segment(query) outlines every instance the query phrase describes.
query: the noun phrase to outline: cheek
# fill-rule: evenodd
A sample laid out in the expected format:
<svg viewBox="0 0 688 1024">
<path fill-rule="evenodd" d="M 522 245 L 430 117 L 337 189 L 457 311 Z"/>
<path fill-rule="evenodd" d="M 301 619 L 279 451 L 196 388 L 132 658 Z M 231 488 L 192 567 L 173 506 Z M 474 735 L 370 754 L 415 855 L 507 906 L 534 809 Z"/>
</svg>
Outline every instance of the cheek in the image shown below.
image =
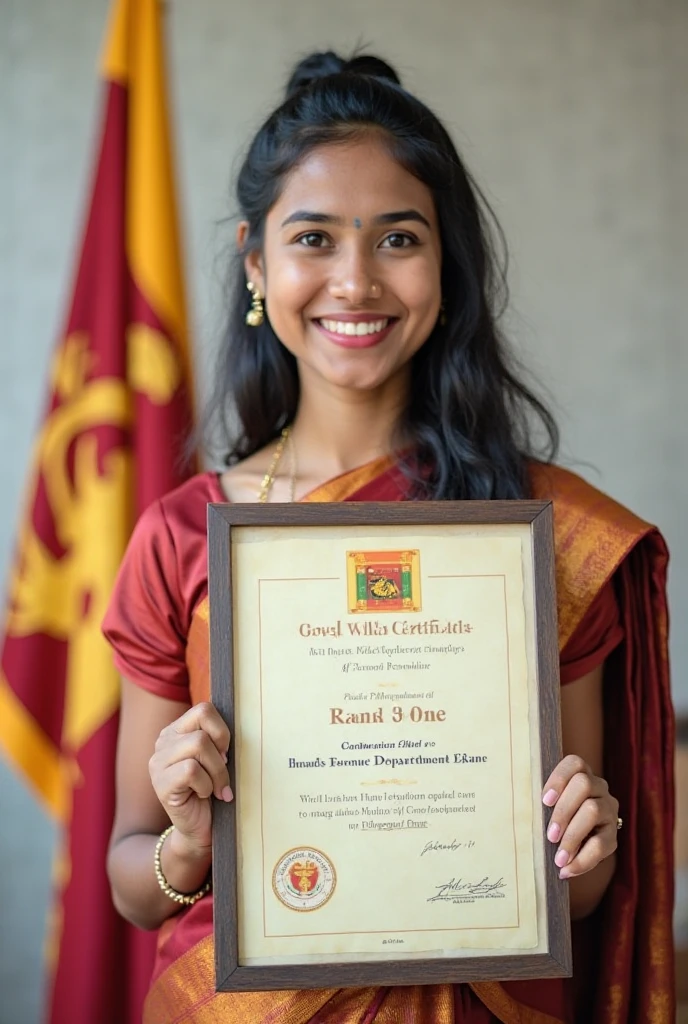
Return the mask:
<svg viewBox="0 0 688 1024">
<path fill-rule="evenodd" d="M 274 254 L 272 258 L 267 254 L 266 264 L 267 268 L 267 297 L 269 306 L 276 316 L 283 317 L 298 315 L 317 291 L 319 287 L 317 268 L 310 266 L 307 259 L 285 258 L 283 254 Z"/>
<path fill-rule="evenodd" d="M 441 299 L 441 285 L 439 268 L 432 263 L 425 260 L 420 261 L 410 260 L 400 269 L 396 282 L 399 296 L 406 306 L 410 313 L 423 317 L 432 310 L 439 307 Z"/>
</svg>

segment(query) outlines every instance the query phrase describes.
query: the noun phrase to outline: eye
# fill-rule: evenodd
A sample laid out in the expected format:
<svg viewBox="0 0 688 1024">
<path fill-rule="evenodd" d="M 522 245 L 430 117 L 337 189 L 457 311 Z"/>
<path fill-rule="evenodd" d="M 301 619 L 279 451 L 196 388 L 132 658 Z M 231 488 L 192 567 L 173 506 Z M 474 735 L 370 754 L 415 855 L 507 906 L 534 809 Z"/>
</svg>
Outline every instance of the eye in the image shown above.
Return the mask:
<svg viewBox="0 0 688 1024">
<path fill-rule="evenodd" d="M 403 232 L 394 232 L 386 237 L 381 244 L 383 247 L 396 248 L 407 248 L 417 244 L 417 240 L 413 235 Z"/>
<path fill-rule="evenodd" d="M 327 246 L 328 240 L 326 236 L 321 232 L 309 232 L 300 236 L 295 240 L 297 244 L 311 248 L 323 248 Z"/>
</svg>

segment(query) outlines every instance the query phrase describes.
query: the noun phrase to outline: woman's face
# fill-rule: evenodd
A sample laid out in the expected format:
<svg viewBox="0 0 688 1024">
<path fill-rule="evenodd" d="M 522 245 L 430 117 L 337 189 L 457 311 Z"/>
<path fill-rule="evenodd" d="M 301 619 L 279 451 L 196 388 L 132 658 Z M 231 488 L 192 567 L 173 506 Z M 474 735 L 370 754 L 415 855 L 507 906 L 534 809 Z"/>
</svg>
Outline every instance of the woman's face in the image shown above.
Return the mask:
<svg viewBox="0 0 688 1024">
<path fill-rule="evenodd" d="M 288 178 L 280 198 L 267 216 L 263 252 L 249 255 L 246 260 L 247 277 L 259 287 L 274 332 L 299 362 L 302 385 L 318 380 L 339 388 L 361 391 L 375 389 L 408 372 L 410 359 L 428 337 L 436 323 L 441 305 L 441 243 L 433 199 L 427 187 L 400 166 L 377 138 L 323 146 L 313 149 Z"/>
</svg>

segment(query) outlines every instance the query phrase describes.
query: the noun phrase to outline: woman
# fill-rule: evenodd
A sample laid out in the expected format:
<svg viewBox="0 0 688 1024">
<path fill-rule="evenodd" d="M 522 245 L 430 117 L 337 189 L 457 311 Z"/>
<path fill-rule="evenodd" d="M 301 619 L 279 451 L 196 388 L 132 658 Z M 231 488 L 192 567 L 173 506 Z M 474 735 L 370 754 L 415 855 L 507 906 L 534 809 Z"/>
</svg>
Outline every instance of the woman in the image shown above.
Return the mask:
<svg viewBox="0 0 688 1024">
<path fill-rule="evenodd" d="M 303 60 L 288 83 L 287 97 L 254 138 L 238 179 L 240 257 L 216 409 L 236 410 L 238 427 L 227 427 L 226 472 L 200 474 L 147 511 L 131 542 L 104 627 L 124 678 L 116 816 L 108 864 L 115 903 L 124 917 L 144 928 L 161 928 L 158 959 L 146 1012 L 148 1021 L 352 1022 L 539 1022 L 672 1020 L 671 921 L 671 719 L 666 668 L 665 551 L 658 533 L 577 478 L 551 465 L 557 432 L 550 415 L 511 370 L 495 321 L 501 283 L 478 194 L 438 118 L 403 89 L 390 66 L 370 56 L 345 62 L 330 52 Z M 212 898 L 209 892 L 211 797 L 233 799 L 226 765 L 229 734 L 208 699 L 205 515 L 207 502 L 517 498 L 529 496 L 554 499 L 562 677 L 563 759 L 544 786 L 543 803 L 552 809 L 548 830 L 554 860 L 570 887 L 572 917 L 580 922 L 574 984 L 562 981 L 305 992 L 214 994 L 212 953 Z M 528 433 L 528 416 L 538 415 L 551 443 L 547 458 L 537 460 Z M 625 822 L 618 851 L 619 806 Z"/>
</svg>

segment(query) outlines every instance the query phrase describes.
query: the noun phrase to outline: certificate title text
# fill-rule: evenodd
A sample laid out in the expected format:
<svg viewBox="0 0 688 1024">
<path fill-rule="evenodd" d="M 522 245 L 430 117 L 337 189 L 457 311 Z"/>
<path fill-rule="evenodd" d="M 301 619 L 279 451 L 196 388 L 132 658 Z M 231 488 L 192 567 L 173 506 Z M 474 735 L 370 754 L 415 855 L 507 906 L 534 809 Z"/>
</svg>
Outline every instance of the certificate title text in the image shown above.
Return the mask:
<svg viewBox="0 0 688 1024">
<path fill-rule="evenodd" d="M 445 620 L 435 618 L 420 620 L 405 618 L 388 621 L 383 621 L 376 619 L 343 622 L 339 619 L 329 624 L 316 624 L 308 622 L 301 623 L 298 628 L 299 635 L 304 638 L 324 637 L 331 638 L 346 636 L 381 636 L 394 635 L 398 636 L 452 634 L 470 634 L 474 627 L 463 619 Z"/>
</svg>

